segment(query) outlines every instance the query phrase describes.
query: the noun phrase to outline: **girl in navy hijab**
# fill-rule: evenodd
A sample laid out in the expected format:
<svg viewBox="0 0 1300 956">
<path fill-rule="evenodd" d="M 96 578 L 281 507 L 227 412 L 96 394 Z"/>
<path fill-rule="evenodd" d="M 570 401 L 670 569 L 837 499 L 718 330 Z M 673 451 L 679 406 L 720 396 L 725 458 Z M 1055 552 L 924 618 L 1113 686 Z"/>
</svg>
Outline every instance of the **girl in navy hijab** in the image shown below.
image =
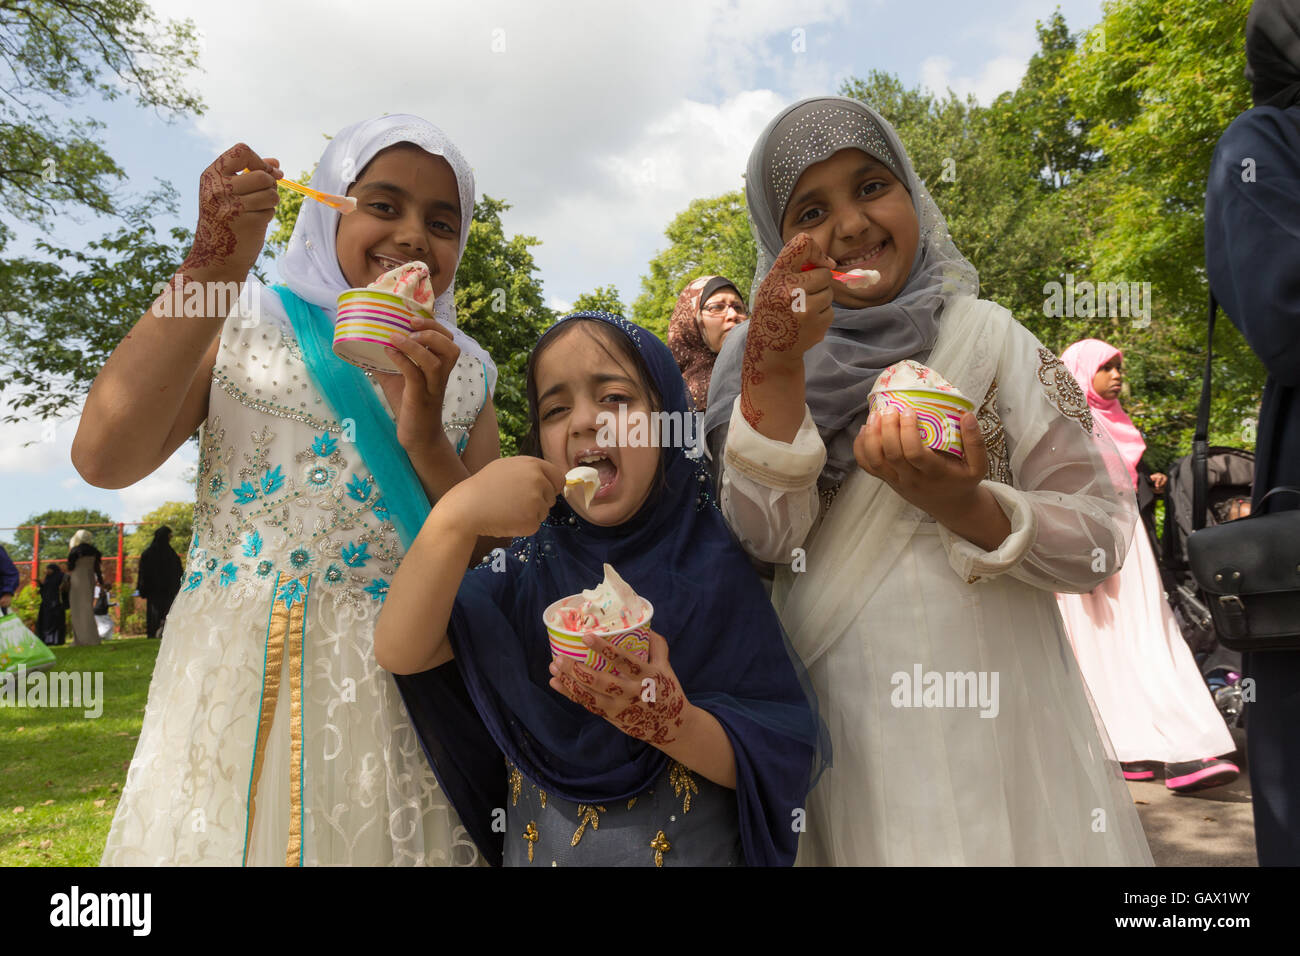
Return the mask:
<svg viewBox="0 0 1300 956">
<path fill-rule="evenodd" d="M 704 460 L 690 441 L 693 422 L 683 381 L 668 348 L 642 328 L 607 312 L 578 312 L 559 321 L 542 336 L 529 361 L 527 381 L 531 429 L 526 449 L 535 456 L 497 460 L 440 499 L 394 579 L 376 631 L 376 657 L 396 678 L 431 763 L 481 853 L 509 865 L 791 865 L 795 855 L 807 795 L 821 762 L 823 732 L 806 679 L 759 581 L 718 511 Z M 624 653 L 595 636 L 586 640 L 618 669 L 617 676 L 568 660 L 553 663 L 542 612 L 554 601 L 597 586 L 608 563 L 654 608 L 648 660 Z M 581 462 L 595 465 L 601 482 L 591 502 L 561 498 L 565 471 Z M 460 580 L 478 538 L 518 536 L 506 550 L 497 549 Z"/>
</svg>

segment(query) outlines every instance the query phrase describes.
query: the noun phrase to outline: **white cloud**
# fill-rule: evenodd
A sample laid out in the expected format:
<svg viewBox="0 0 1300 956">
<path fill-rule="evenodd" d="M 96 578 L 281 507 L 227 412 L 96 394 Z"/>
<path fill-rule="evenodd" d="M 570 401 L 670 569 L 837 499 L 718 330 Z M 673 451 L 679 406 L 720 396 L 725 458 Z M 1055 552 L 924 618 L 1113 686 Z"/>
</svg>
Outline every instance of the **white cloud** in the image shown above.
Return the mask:
<svg viewBox="0 0 1300 956">
<path fill-rule="evenodd" d="M 76 430 L 76 419 L 71 420 L 39 422 L 31 421 L 3 425 L 0 436 L 0 474 L 42 474 L 64 465 L 70 466 L 70 454 L 71 442 Z M 0 418 L 11 411 L 0 392 Z"/>
<path fill-rule="evenodd" d="M 324 147 L 322 135 L 383 112 L 414 112 L 442 126 L 472 162 L 479 191 L 511 201 L 506 228 L 546 240 L 534 254 L 550 289 L 567 298 L 614 280 L 626 297 L 672 217 L 692 198 L 738 187 L 745 157 L 763 123 L 791 97 L 760 90 L 774 79 L 795 92 L 832 89 L 831 67 L 816 57 L 791 50 L 791 30 L 828 30 L 846 17 L 847 4 L 838 0 L 809 0 L 795 13 L 780 0 L 650 0 L 613 7 L 599 0 L 552 4 L 490 2 L 478 4 L 391 0 L 379 18 L 367 5 L 283 2 L 255 29 L 247 18 L 200 0 L 156 0 L 159 15 L 192 17 L 205 37 L 201 73 L 191 83 L 209 106 L 195 126 L 214 155 L 238 140 L 281 160 L 290 175 L 312 166 Z M 634 175 L 651 159 L 656 181 L 639 187 Z"/>
<path fill-rule="evenodd" d="M 192 502 L 196 498 L 193 484 L 184 476 L 193 469 L 197 460 L 197 453 L 193 445 L 187 442 L 158 469 L 146 478 L 118 492 L 121 503 L 120 513 L 137 519 L 167 502 Z"/>
<path fill-rule="evenodd" d="M 168 501 L 193 501 L 194 489 L 182 476 L 197 463 L 197 448 L 190 442 L 185 443 L 153 474 L 126 488 L 114 491 L 95 488 L 86 483 L 71 464 L 71 447 L 80 422 L 81 406 L 79 401 L 74 416 L 56 423 L 28 421 L 4 425 L 0 433 L 0 488 L 7 514 L 23 516 L 61 508 L 95 508 L 110 513 L 115 520 L 132 521 Z M 11 411 L 0 392 L 0 418 Z M 23 448 L 24 443 L 33 440 L 35 444 Z"/>
<path fill-rule="evenodd" d="M 1013 90 L 1018 86 L 1033 50 L 1023 56 L 1009 55 L 995 57 L 984 62 L 978 69 L 975 75 L 953 75 L 954 62 L 946 56 L 932 56 L 925 59 L 921 66 L 921 84 L 937 96 L 944 97 L 949 89 L 963 100 L 972 93 L 978 102 L 987 106 L 1002 92 Z"/>
</svg>

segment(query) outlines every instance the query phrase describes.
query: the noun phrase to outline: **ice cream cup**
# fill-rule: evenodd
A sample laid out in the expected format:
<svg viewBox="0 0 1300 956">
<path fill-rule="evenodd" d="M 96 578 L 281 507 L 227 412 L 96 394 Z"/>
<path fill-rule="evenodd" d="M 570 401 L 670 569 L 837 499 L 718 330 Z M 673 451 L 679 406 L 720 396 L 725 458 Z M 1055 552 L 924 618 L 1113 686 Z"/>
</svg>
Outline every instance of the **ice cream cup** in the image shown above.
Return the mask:
<svg viewBox="0 0 1300 956">
<path fill-rule="evenodd" d="M 580 606 L 583 600 L 582 595 L 574 595 L 552 603 L 543 613 L 544 624 L 548 633 L 552 655 L 556 660 L 565 659 L 581 663 L 596 671 L 618 674 L 617 669 L 581 641 L 586 633 L 592 633 L 642 660 L 648 660 L 650 623 L 653 615 L 653 607 L 649 601 L 640 598 L 643 608 L 643 617 L 634 627 L 601 631 L 581 632 L 567 630 L 559 625 L 559 612 L 562 608 Z"/>
<path fill-rule="evenodd" d="M 910 387 L 899 389 L 882 389 L 869 395 L 869 408 L 878 414 L 891 407 L 900 412 L 910 410 L 916 414 L 917 424 L 924 444 L 934 450 L 965 458 L 961 434 L 961 419 L 966 412 L 975 412 L 973 403 L 959 394 L 935 389 Z"/>
<path fill-rule="evenodd" d="M 431 318 L 430 314 L 422 309 L 412 308 L 409 301 L 400 296 L 367 288 L 348 289 L 340 294 L 337 301 L 337 314 L 334 331 L 333 350 L 337 356 L 357 366 L 371 371 L 396 373 L 400 371 L 385 352 L 394 333 L 410 334 L 412 318 Z"/>
</svg>

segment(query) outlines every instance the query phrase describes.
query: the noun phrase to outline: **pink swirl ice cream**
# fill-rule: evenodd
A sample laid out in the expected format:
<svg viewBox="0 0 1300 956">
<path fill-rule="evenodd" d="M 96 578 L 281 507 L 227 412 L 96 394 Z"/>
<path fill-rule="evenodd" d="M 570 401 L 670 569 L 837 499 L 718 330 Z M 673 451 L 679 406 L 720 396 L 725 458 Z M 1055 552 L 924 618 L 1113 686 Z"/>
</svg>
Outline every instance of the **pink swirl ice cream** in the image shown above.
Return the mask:
<svg viewBox="0 0 1300 956">
<path fill-rule="evenodd" d="M 432 316 L 434 297 L 428 265 L 420 261 L 411 261 L 386 272 L 370 284 L 368 288 L 378 291 L 391 293 L 404 299 L 413 311 L 420 310 Z"/>
</svg>

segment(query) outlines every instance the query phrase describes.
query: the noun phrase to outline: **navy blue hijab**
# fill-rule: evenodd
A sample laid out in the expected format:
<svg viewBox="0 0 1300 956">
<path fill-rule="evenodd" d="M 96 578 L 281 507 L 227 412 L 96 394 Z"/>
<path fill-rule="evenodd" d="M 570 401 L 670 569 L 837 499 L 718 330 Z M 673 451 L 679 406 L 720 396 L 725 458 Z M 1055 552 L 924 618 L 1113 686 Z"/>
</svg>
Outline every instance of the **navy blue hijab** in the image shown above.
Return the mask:
<svg viewBox="0 0 1300 956">
<path fill-rule="evenodd" d="M 606 562 L 655 607 L 653 627 L 668 643 L 670 663 L 691 703 L 711 713 L 725 729 L 735 752 L 742 845 L 749 865 L 791 865 L 799 837 L 791 826 L 829 750 L 812 691 L 758 577 L 718 511 L 706 462 L 677 446 L 662 450 L 663 480 L 634 517 L 615 528 L 585 522 L 561 496 L 537 534 L 514 542 L 494 572 L 491 556 L 464 576 L 447 628 L 456 658 L 450 665 L 396 679 L 436 774 L 481 851 L 493 862 L 501 860 L 502 835 L 492 832 L 491 811 L 505 806 L 506 769 L 502 754 L 543 791 L 580 804 L 615 801 L 645 792 L 669 764 L 665 753 L 624 733 L 549 687 L 550 651 L 541 613 L 553 601 L 599 584 Z M 669 349 L 651 333 L 621 317 L 601 312 L 579 312 L 561 319 L 540 337 L 539 349 L 556 330 L 578 319 L 606 324 L 631 340 L 662 399 L 663 411 L 689 415 L 686 387 Z"/>
</svg>

